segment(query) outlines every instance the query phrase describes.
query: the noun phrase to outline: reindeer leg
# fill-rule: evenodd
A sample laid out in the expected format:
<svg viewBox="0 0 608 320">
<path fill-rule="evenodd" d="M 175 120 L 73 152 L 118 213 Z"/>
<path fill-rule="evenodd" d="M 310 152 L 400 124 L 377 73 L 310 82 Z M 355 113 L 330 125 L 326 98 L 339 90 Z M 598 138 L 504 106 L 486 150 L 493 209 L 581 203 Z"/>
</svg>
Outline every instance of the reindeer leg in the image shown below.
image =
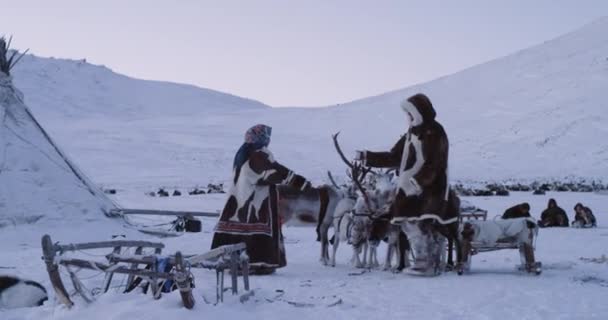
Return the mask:
<svg viewBox="0 0 608 320">
<path fill-rule="evenodd" d="M 374 249 L 374 261 L 373 266 L 374 268 L 378 268 L 380 264 L 379 263 L 377 255 L 378 251 L 378 245 L 376 245 L 376 247 Z"/>
<path fill-rule="evenodd" d="M 399 230 L 397 244 L 397 263 L 395 271 L 400 271 L 406 268 L 410 268 L 409 253 L 409 247 L 410 245 L 406 235 L 403 231 Z"/>
<path fill-rule="evenodd" d="M 404 263 L 403 264 L 404 268 L 410 268 L 411 266 L 410 260 L 409 258 L 410 254 L 410 250 L 409 249 L 405 249 L 400 255 L 403 260 Z"/>
<path fill-rule="evenodd" d="M 448 254 L 447 259 L 446 271 L 452 271 L 454 267 L 453 256 L 454 239 L 450 236 L 448 239 L 448 246 L 447 251 L 448 249 L 447 256 Z"/>
<path fill-rule="evenodd" d="M 379 247 L 375 244 L 370 244 L 369 247 L 370 247 L 369 251 L 369 255 L 368 268 L 375 268 L 378 266 L 377 253 L 377 247 Z"/>
<path fill-rule="evenodd" d="M 471 242 L 473 241 L 474 233 L 473 226 L 469 223 L 465 223 L 462 231 L 460 235 L 462 239 L 459 244 L 460 249 L 461 253 L 461 262 L 457 267 L 457 271 L 458 275 L 462 275 L 466 271 L 470 270 L 471 258 L 472 246 Z"/>
<path fill-rule="evenodd" d="M 369 242 L 365 241 L 362 246 L 363 246 L 363 256 L 362 265 L 365 267 L 367 265 L 368 247 L 368 243 Z"/>
<path fill-rule="evenodd" d="M 328 242 L 326 238 L 322 237 L 321 238 L 321 248 L 320 257 L 320 261 L 322 265 L 327 265 L 327 261 L 325 258 L 325 253 L 327 245 L 328 247 Z"/>
<path fill-rule="evenodd" d="M 329 244 L 328 235 L 329 225 L 323 224 L 322 224 L 319 231 L 320 235 L 321 249 L 320 257 L 320 261 L 322 265 L 327 265 L 329 261 L 329 255 L 328 250 Z"/>
<path fill-rule="evenodd" d="M 393 243 L 389 243 L 387 247 L 387 250 L 383 270 L 390 270 L 391 268 L 391 262 L 393 254 L 394 246 L 394 244 Z"/>
<path fill-rule="evenodd" d="M 340 236 L 338 231 L 336 231 L 336 235 L 334 236 L 333 249 L 332 255 L 330 263 L 330 266 L 335 267 L 336 265 L 336 254 L 339 246 L 340 240 Z M 338 230 L 336 227 L 334 230 Z"/>
<path fill-rule="evenodd" d="M 325 226 L 325 232 L 324 230 L 325 236 L 325 245 L 323 255 L 324 255 L 324 259 L 326 266 L 329 261 L 329 239 L 328 234 L 329 226 L 328 224 L 326 228 Z M 335 239 L 335 236 L 334 237 Z"/>
<path fill-rule="evenodd" d="M 462 243 L 457 237 L 453 239 L 455 247 L 456 255 L 456 262 L 455 269 L 458 270 L 459 266 L 462 266 L 463 260 L 462 247 Z"/>
<path fill-rule="evenodd" d="M 357 268 L 362 268 L 363 266 L 359 256 L 361 249 L 361 248 L 356 249 L 358 248 L 353 247 L 353 256 L 351 260 L 353 265 Z"/>
</svg>

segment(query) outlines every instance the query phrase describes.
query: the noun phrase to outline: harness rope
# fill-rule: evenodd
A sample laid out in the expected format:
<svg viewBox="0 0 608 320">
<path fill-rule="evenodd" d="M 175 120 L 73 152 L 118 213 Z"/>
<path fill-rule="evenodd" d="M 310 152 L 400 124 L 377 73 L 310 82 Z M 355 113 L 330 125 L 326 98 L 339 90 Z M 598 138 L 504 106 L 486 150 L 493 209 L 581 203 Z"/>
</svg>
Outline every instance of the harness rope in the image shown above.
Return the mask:
<svg viewBox="0 0 608 320">
<path fill-rule="evenodd" d="M 450 219 L 444 219 L 435 214 L 423 214 L 423 215 L 416 217 L 396 217 L 391 220 L 392 225 L 393 224 L 402 224 L 406 222 L 414 222 L 427 219 L 431 219 L 435 220 L 438 224 L 446 225 L 454 223 L 458 221 L 458 217 L 448 218 Z"/>
</svg>

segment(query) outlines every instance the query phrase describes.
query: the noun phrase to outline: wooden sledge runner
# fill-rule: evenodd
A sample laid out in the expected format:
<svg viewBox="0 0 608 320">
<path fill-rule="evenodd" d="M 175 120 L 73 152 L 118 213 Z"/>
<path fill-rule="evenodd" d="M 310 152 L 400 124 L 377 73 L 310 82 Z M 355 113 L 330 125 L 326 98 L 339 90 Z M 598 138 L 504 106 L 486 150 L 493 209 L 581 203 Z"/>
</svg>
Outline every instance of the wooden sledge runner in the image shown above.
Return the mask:
<svg viewBox="0 0 608 320">
<path fill-rule="evenodd" d="M 159 280 L 171 281 L 177 286 L 184 306 L 189 309 L 194 307 L 195 301 L 191 291 L 195 281 L 189 268 L 200 268 L 215 269 L 217 274 L 217 282 L 216 286 L 218 302 L 223 300 L 223 282 L 225 269 L 231 269 L 233 295 L 238 293 L 237 283 L 238 269 L 242 269 L 245 290 L 249 290 L 248 267 L 249 260 L 245 252 L 246 247 L 244 243 L 219 247 L 204 254 L 185 257 L 179 250 L 174 256 L 160 256 L 165 244 L 155 242 L 122 240 L 72 244 L 62 245 L 53 243 L 49 235 L 43 235 L 42 240 L 43 258 L 54 290 L 60 302 L 70 308 L 74 304 L 60 276 L 59 267 L 67 268 L 73 286 L 76 291 L 85 301 L 90 302 L 94 300 L 90 293 L 86 292 L 72 268 L 96 270 L 104 273 L 105 277 L 102 290 L 104 293 L 108 291 L 114 274 L 124 274 L 128 275 L 125 293 L 130 291 L 137 287 L 142 280 L 147 280 L 155 299 L 160 299 L 163 285 L 159 285 Z M 62 256 L 65 252 L 105 248 L 113 248 L 112 252 L 105 257 L 106 261 L 102 262 L 73 258 L 69 258 Z M 171 267 L 169 271 L 159 270 L 159 262 L 162 258 Z M 125 255 L 120 253 L 126 248 L 136 248 L 135 255 Z M 142 255 L 144 248 L 154 249 L 154 254 L 148 255 Z"/>
<path fill-rule="evenodd" d="M 173 222 L 165 223 L 160 225 L 165 226 L 171 226 L 167 229 L 163 228 L 154 227 L 140 226 L 135 229 L 140 232 L 162 238 L 171 237 L 176 237 L 180 236 L 186 232 L 201 232 L 202 228 L 202 222 L 198 218 L 206 217 L 207 218 L 216 218 L 221 215 L 217 212 L 187 211 L 155 210 L 157 209 L 128 209 L 120 208 L 110 210 L 109 216 L 114 217 L 122 217 L 125 219 L 130 215 L 172 216 L 176 218 Z"/>
</svg>

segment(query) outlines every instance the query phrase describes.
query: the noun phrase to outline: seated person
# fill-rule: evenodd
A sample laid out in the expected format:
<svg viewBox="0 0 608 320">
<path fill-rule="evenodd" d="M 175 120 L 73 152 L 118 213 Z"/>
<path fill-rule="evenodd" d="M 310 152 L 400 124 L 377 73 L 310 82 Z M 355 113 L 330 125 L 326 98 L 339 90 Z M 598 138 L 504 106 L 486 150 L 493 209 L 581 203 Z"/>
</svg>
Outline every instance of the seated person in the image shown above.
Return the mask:
<svg viewBox="0 0 608 320">
<path fill-rule="evenodd" d="M 581 228 L 589 228 L 597 226 L 595 217 L 592 212 L 589 208 L 584 206 L 580 203 L 577 203 L 574 208 L 575 212 L 575 219 L 572 224 L 572 227 Z"/>
<path fill-rule="evenodd" d="M 505 211 L 502 216 L 502 219 L 510 219 L 514 218 L 531 217 L 530 212 L 529 214 L 530 206 L 528 203 L 521 203 L 510 208 Z"/>
<path fill-rule="evenodd" d="M 541 215 L 541 219 L 538 223 L 539 227 L 569 227 L 569 221 L 566 212 L 560 207 L 559 207 L 554 199 L 550 199 L 548 203 L 547 209 L 544 210 Z"/>
</svg>

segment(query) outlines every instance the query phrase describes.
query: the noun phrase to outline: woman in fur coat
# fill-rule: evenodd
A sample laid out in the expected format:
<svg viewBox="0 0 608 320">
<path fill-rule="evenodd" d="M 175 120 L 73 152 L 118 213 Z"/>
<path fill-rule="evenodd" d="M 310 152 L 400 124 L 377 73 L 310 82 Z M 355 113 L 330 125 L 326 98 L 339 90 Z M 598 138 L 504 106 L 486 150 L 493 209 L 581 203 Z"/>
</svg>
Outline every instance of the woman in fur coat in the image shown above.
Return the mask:
<svg viewBox="0 0 608 320">
<path fill-rule="evenodd" d="M 282 237 L 280 216 L 278 212 L 278 195 L 276 185 L 281 184 L 288 184 L 304 191 L 311 187 L 310 183 L 304 178 L 277 162 L 268 148 L 271 134 L 271 127 L 259 124 L 248 129 L 245 135 L 245 141 L 236 154 L 233 165 L 233 175 L 232 184 L 228 194 L 228 198 L 216 227 L 211 249 L 224 245 L 245 242 L 247 246 L 247 254 L 249 255 L 252 274 L 268 274 L 286 265 L 285 250 Z"/>
</svg>

